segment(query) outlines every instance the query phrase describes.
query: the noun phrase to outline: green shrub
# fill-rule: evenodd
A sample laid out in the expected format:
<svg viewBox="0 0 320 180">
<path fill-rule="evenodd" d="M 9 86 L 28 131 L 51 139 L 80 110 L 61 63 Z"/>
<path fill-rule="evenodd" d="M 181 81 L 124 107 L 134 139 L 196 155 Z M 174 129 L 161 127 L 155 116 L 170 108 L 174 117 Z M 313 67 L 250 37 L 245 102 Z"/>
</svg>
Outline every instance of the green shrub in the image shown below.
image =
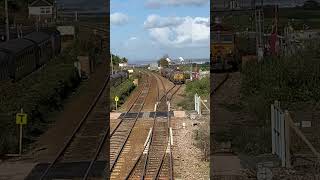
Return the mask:
<svg viewBox="0 0 320 180">
<path fill-rule="evenodd" d="M 268 152 L 270 150 L 264 147 L 271 147 L 269 143 L 271 142 L 270 137 L 270 105 L 276 100 L 280 100 L 282 108 L 289 109 L 294 103 L 309 102 L 318 102 L 320 99 L 320 59 L 319 42 L 311 42 L 307 44 L 305 50 L 299 50 L 294 56 L 288 57 L 268 57 L 259 63 L 252 63 L 247 65 L 242 69 L 241 80 L 241 84 L 242 104 L 246 105 L 245 111 L 251 113 L 251 117 L 255 117 L 254 127 L 250 128 L 246 127 L 238 128 L 234 128 L 231 130 L 232 134 L 231 139 L 235 146 L 241 151 L 253 154 Z"/>
<path fill-rule="evenodd" d="M 186 93 L 191 96 L 193 96 L 197 93 L 198 95 L 202 97 L 206 97 L 209 96 L 210 92 L 210 81 L 209 77 L 205 77 L 200 80 L 197 80 L 189 82 L 186 85 Z"/>
<path fill-rule="evenodd" d="M 0 125 L 5 131 L 0 131 L 0 154 L 6 153 L 14 151 L 16 135 L 15 114 L 20 111 L 21 107 L 28 115 L 28 123 L 25 129 L 25 139 L 32 139 L 41 133 L 44 132 L 47 124 L 47 118 L 50 112 L 62 109 L 64 99 L 77 87 L 80 82 L 80 79 L 73 65 L 74 55 L 72 57 L 71 49 L 66 50 L 60 55 L 46 64 L 44 67 L 15 83 L 7 82 L 1 84 L 0 87 L 1 94 L 0 101 L 0 114 L 6 114 L 6 116 L 2 116 Z"/>
<path fill-rule="evenodd" d="M 111 87 L 110 90 L 110 106 L 111 110 L 114 109 L 115 109 L 115 102 L 114 100 L 115 96 L 118 96 L 119 98 L 118 106 L 124 103 L 126 99 L 134 89 L 135 87 L 134 83 L 133 85 L 133 80 L 130 78 L 128 79 L 116 87 Z"/>
</svg>

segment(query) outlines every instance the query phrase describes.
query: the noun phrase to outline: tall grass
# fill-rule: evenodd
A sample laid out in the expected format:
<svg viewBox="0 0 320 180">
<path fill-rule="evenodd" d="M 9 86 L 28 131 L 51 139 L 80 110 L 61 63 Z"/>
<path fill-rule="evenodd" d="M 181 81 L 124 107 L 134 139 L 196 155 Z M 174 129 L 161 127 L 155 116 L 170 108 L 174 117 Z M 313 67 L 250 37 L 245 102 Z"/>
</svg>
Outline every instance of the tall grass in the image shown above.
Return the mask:
<svg viewBox="0 0 320 180">
<path fill-rule="evenodd" d="M 308 101 L 320 101 L 320 58 L 319 43 L 315 43 L 306 45 L 306 49 L 290 57 L 271 58 L 267 58 L 261 63 L 256 63 L 248 64 L 242 71 L 242 77 L 241 81 L 242 89 L 242 94 L 248 96 L 261 95 L 266 99 L 268 103 L 272 103 L 274 100 L 278 100 L 289 103 L 293 102 Z"/>
<path fill-rule="evenodd" d="M 241 91 L 243 104 L 246 104 L 246 109 L 255 119 L 254 125 L 257 127 L 245 127 L 240 129 L 234 128 L 232 132 L 232 141 L 236 148 L 243 152 L 250 154 L 256 154 L 270 152 L 270 136 L 270 105 L 276 100 L 281 101 L 281 107 L 288 109 L 295 103 L 309 102 L 314 103 L 320 101 L 320 56 L 319 43 L 313 41 L 305 44 L 305 48 L 298 51 L 294 56 L 286 57 L 270 57 L 266 58 L 260 63 L 252 63 L 247 65 L 242 69 L 241 80 Z"/>
</svg>

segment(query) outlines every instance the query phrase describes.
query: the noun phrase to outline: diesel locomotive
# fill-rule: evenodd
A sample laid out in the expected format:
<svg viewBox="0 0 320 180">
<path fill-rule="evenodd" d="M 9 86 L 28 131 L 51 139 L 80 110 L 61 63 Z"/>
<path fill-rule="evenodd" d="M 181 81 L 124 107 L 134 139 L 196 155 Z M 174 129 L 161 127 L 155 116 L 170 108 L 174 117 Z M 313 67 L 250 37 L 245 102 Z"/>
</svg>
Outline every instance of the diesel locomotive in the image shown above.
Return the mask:
<svg viewBox="0 0 320 180">
<path fill-rule="evenodd" d="M 168 79 L 175 84 L 184 84 L 186 79 L 184 72 L 178 69 L 166 68 L 165 68 L 161 70 L 161 75 L 166 78 Z"/>
<path fill-rule="evenodd" d="M 238 54 L 236 44 L 236 35 L 232 29 L 223 25 L 219 23 L 213 26 L 213 34 L 211 37 L 211 66 L 211 70 L 215 71 L 219 71 L 232 70 L 237 69 L 239 62 L 237 55 Z"/>
</svg>

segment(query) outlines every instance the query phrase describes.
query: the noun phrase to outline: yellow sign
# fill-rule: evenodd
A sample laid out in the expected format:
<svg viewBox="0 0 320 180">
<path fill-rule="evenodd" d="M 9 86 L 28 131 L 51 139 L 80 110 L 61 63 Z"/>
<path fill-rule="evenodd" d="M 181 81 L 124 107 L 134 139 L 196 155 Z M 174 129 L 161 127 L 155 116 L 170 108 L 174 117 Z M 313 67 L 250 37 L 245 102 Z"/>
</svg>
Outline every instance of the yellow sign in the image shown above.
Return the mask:
<svg viewBox="0 0 320 180">
<path fill-rule="evenodd" d="M 27 114 L 23 113 L 17 113 L 16 116 L 16 124 L 20 124 L 24 125 L 27 124 Z"/>
<path fill-rule="evenodd" d="M 117 96 L 115 96 L 115 100 L 116 102 L 119 101 L 119 97 Z"/>
</svg>

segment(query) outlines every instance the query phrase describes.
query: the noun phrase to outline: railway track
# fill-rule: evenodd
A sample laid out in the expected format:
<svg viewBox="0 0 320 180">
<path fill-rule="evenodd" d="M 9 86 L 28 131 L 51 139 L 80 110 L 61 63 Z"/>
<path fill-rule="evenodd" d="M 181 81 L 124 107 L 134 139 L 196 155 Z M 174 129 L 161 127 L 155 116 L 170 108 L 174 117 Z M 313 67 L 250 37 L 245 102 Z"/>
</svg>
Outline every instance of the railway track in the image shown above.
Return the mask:
<svg viewBox="0 0 320 180">
<path fill-rule="evenodd" d="M 181 86 L 175 85 L 166 91 L 164 95 L 160 96 L 159 89 L 158 92 L 158 107 L 162 107 L 161 112 L 158 108 L 156 112 L 155 111 L 153 125 L 151 131 L 151 135 L 148 137 L 144 146 L 145 146 L 139 157 L 136 161 L 134 165 L 125 179 L 173 179 L 173 166 L 171 146 L 170 127 L 170 119 L 169 110 L 167 106 L 167 101 L 171 101 L 174 94 L 178 91 Z M 158 117 L 156 113 L 163 112 L 163 110 L 167 112 L 167 116 L 163 117 L 163 116 Z M 162 86 L 165 87 L 162 79 L 157 77 L 161 82 Z"/>
<path fill-rule="evenodd" d="M 226 73 L 226 74 L 221 82 L 219 83 L 218 84 L 213 90 L 211 93 L 211 95 L 215 94 L 221 87 L 222 85 L 226 83 L 230 76 L 229 73 Z"/>
<path fill-rule="evenodd" d="M 139 117 L 141 111 L 143 107 L 150 89 L 151 83 L 149 79 L 147 79 L 147 81 L 143 83 L 143 87 L 139 93 L 139 94 L 132 105 L 122 118 L 115 128 L 113 130 L 110 135 L 111 139 L 110 140 L 110 173 L 112 173 L 117 162 L 122 152 L 123 151 L 132 131 L 135 124 Z M 132 117 L 132 113 L 133 111 L 133 115 Z"/>
<path fill-rule="evenodd" d="M 40 179 L 51 179 L 55 178 L 55 171 L 59 171 L 59 165 L 64 163 L 77 162 L 90 162 L 83 170 L 83 174 L 78 172 L 73 175 L 78 178 L 84 179 L 88 179 L 93 166 L 98 160 L 107 161 L 107 156 L 102 150 L 109 133 L 109 124 L 107 120 L 109 116 L 106 100 L 107 95 L 107 85 L 109 82 L 110 77 L 108 76 L 103 85 L 103 86 L 94 100 L 90 107 L 81 120 L 65 144 L 60 150 L 58 154 L 41 175 Z"/>
</svg>

